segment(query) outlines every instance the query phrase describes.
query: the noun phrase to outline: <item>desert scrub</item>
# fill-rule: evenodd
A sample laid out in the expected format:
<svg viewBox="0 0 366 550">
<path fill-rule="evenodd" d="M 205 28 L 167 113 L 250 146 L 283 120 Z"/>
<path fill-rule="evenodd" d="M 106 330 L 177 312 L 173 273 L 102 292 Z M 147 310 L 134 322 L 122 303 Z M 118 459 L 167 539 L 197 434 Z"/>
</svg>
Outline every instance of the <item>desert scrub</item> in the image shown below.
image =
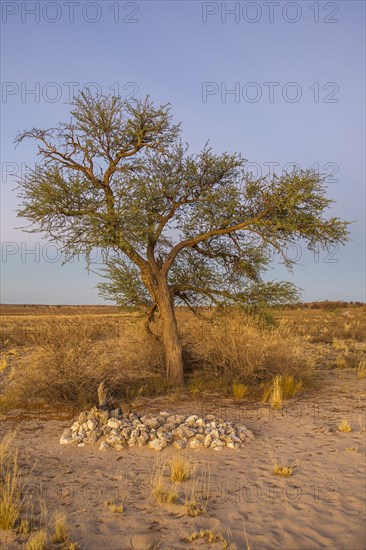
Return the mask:
<svg viewBox="0 0 366 550">
<path fill-rule="evenodd" d="M 68 403 L 85 406 L 95 402 L 97 389 L 101 381 L 105 379 L 112 394 L 122 396 L 126 393 L 126 389 L 136 378 L 141 386 L 145 374 L 148 381 L 163 365 L 160 347 L 153 337 L 147 335 L 145 330 L 137 323 L 134 330 L 135 338 L 122 343 L 121 338 L 98 338 L 92 320 L 86 318 L 70 321 L 56 319 L 44 324 L 42 328 L 43 340 L 30 349 L 18 362 L 12 379 L 7 386 L 5 394 L 11 401 L 44 400 L 49 404 Z"/>
<path fill-rule="evenodd" d="M 307 381 L 311 377 L 314 367 L 314 353 L 303 338 L 295 335 L 290 328 L 282 324 L 270 329 L 251 316 L 235 310 L 222 315 L 216 322 L 204 321 L 201 328 L 188 325 L 184 331 L 184 339 L 191 342 L 194 353 L 194 366 L 191 381 L 191 387 L 197 379 L 203 386 L 205 379 L 213 385 L 217 381 L 217 387 L 228 387 L 233 393 L 233 384 L 237 384 L 239 379 L 241 384 L 250 385 L 271 379 L 277 375 L 282 374 L 285 364 L 287 373 L 297 380 Z"/>
</svg>

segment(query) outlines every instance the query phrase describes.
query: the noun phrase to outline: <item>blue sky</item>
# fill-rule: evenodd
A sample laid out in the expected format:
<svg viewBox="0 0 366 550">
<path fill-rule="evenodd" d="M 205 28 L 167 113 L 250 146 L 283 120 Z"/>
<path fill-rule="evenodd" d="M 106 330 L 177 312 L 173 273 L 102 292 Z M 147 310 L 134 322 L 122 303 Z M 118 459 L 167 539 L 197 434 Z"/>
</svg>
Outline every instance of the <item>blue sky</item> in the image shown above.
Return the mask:
<svg viewBox="0 0 366 550">
<path fill-rule="evenodd" d="M 99 277 L 86 273 L 83 259 L 64 266 L 54 259 L 54 252 L 40 236 L 27 234 L 14 228 L 22 224 L 14 213 L 17 203 L 13 175 L 36 160 L 34 145 L 27 143 L 14 150 L 13 140 L 18 131 L 31 127 L 50 127 L 67 118 L 71 93 L 92 82 L 104 93 L 118 92 L 123 96 L 145 97 L 148 93 L 156 103 L 171 102 L 175 119 L 182 122 L 183 136 L 197 152 L 209 138 L 214 151 L 239 151 L 263 176 L 273 162 L 279 172 L 288 163 L 319 167 L 321 172 L 329 174 L 329 195 L 337 201 L 331 213 L 353 222 L 350 244 L 330 255 L 320 250 L 317 258 L 303 251 L 293 275 L 284 270 L 275 256 L 268 278 L 290 280 L 303 289 L 304 300 L 340 299 L 365 301 L 365 104 L 365 30 L 365 3 L 361 1 L 321 2 L 233 2 L 167 1 L 123 2 L 105 0 L 101 2 L 2 2 L 2 150 L 1 214 L 2 255 L 1 301 L 7 303 L 103 303 L 95 288 Z"/>
</svg>

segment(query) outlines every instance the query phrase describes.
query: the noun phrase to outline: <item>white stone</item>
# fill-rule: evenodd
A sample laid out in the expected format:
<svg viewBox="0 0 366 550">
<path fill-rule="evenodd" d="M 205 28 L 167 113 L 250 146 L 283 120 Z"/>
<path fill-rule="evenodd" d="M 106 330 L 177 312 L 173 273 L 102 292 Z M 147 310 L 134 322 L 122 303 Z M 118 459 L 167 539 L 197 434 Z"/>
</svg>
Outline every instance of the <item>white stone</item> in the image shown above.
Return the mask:
<svg viewBox="0 0 366 550">
<path fill-rule="evenodd" d="M 190 440 L 189 445 L 192 448 L 198 448 L 203 447 L 203 445 L 202 441 L 198 440 L 195 438 L 194 438 Z"/>
<path fill-rule="evenodd" d="M 114 418 L 110 418 L 107 423 L 107 426 L 114 429 L 120 427 L 121 423 L 120 421 Z"/>
<path fill-rule="evenodd" d="M 151 441 L 150 441 L 148 445 L 148 447 L 157 451 L 161 451 L 163 449 L 167 446 L 167 442 L 165 440 L 159 439 L 155 439 Z"/>
</svg>

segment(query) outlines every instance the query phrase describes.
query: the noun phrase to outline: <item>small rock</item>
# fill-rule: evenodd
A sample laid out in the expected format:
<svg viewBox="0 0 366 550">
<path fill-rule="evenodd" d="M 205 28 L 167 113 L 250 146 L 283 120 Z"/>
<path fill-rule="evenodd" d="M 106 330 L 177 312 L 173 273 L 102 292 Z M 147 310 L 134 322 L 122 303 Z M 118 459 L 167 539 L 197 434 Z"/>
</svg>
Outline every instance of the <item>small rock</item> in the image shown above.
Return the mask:
<svg viewBox="0 0 366 550">
<path fill-rule="evenodd" d="M 203 442 L 194 438 L 190 440 L 189 445 L 192 448 L 198 448 L 203 447 Z"/>
<path fill-rule="evenodd" d="M 81 413 L 80 413 L 78 418 L 78 422 L 80 426 L 85 422 L 88 420 L 88 414 L 87 412 L 83 412 Z"/>
<path fill-rule="evenodd" d="M 207 434 L 204 441 L 204 446 L 208 448 L 209 447 L 210 447 L 212 442 L 212 438 L 211 434 Z"/>
<path fill-rule="evenodd" d="M 114 429 L 120 427 L 121 423 L 120 421 L 115 418 L 110 418 L 107 423 L 107 426 Z"/>
<path fill-rule="evenodd" d="M 192 423 L 195 423 L 197 419 L 198 421 L 198 416 L 196 415 L 192 415 L 185 419 L 187 420 L 184 422 L 188 425 Z"/>
<path fill-rule="evenodd" d="M 110 449 L 110 445 L 107 442 L 103 441 L 102 441 L 99 447 L 99 450 L 108 450 Z"/>
<path fill-rule="evenodd" d="M 94 430 L 97 426 L 97 422 L 95 420 L 91 419 L 89 419 L 86 423 L 86 429 L 90 431 Z"/>
<path fill-rule="evenodd" d="M 148 447 L 153 449 L 157 451 L 161 451 L 163 449 L 167 446 L 167 442 L 165 440 L 159 439 L 154 439 L 148 443 Z"/>
<path fill-rule="evenodd" d="M 73 441 L 71 437 L 66 436 L 63 434 L 60 439 L 60 444 L 62 444 L 63 445 L 72 443 Z"/>
<path fill-rule="evenodd" d="M 225 443 L 218 439 L 213 439 L 212 443 L 211 444 L 211 448 L 221 447 L 225 446 Z"/>
<path fill-rule="evenodd" d="M 187 444 L 187 439 L 181 438 L 183 439 L 178 439 L 173 442 L 173 446 L 178 449 L 182 449 L 186 448 Z"/>
</svg>

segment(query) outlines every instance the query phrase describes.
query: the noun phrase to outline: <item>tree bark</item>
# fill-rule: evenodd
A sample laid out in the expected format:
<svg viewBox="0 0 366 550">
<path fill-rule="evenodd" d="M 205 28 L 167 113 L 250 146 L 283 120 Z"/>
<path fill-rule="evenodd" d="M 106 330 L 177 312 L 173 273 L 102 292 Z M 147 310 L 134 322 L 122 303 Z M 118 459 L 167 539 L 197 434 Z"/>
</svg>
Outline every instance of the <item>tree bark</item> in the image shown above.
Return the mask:
<svg viewBox="0 0 366 550">
<path fill-rule="evenodd" d="M 166 280 L 160 280 L 156 292 L 156 297 L 162 324 L 162 339 L 164 348 L 166 372 L 168 382 L 176 386 L 182 385 L 184 381 L 182 350 L 181 343 L 179 337 L 177 323 L 174 308 L 174 299 L 173 294 Z"/>
</svg>

